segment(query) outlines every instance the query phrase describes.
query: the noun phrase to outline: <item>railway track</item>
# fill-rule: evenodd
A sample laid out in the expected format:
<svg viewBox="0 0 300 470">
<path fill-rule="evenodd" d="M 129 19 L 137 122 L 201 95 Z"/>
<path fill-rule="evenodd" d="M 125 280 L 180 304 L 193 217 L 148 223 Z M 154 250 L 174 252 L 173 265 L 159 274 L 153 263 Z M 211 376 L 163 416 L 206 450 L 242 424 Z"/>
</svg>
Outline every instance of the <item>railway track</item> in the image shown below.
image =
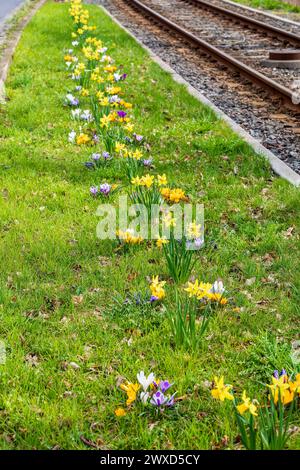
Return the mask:
<svg viewBox="0 0 300 470">
<path fill-rule="evenodd" d="M 276 49 L 300 48 L 300 37 L 296 34 L 274 26 L 225 9 L 215 4 L 209 4 L 203 0 L 149 0 L 145 1 L 135 0 L 127 0 L 133 7 L 154 21 L 159 22 L 162 26 L 179 35 L 185 41 L 189 42 L 206 54 L 239 73 L 254 83 L 264 88 L 281 98 L 287 106 L 300 110 L 293 87 L 300 74 L 298 70 L 275 69 L 263 66 L 262 62 L 268 59 L 269 51 L 274 49 L 274 43 Z M 245 26 L 250 29 L 245 31 Z M 201 7 L 201 14 L 198 13 Z"/>
<path fill-rule="evenodd" d="M 171 67 L 189 83 L 261 143 L 286 163 L 295 171 L 300 174 L 300 112 L 299 107 L 289 108 L 282 104 L 284 99 L 290 100 L 291 91 L 287 85 L 289 97 L 285 98 L 262 86 L 253 86 L 253 80 L 232 69 L 189 40 L 183 37 L 147 14 L 142 13 L 139 8 L 133 7 L 132 0 L 89 0 L 95 3 L 101 4 L 117 19 L 138 39 Z M 287 26 L 288 31 L 300 36 L 300 25 L 291 24 L 275 19 L 266 17 L 266 22 L 270 21 L 272 25 L 283 29 Z M 234 34 L 236 26 L 246 31 L 248 36 L 257 33 L 241 24 L 233 25 L 228 22 Z M 190 18 L 189 7 L 185 0 L 180 0 L 181 9 L 185 9 L 186 25 Z M 271 41 L 274 47 L 282 46 L 282 40 L 272 37 Z M 199 7 L 194 6 L 193 17 L 201 16 Z M 228 52 L 232 38 L 230 34 L 229 43 L 225 44 L 225 51 Z M 179 16 L 178 9 L 173 9 L 177 23 Z M 153 0 L 143 0 L 143 4 L 147 3 L 147 7 L 155 1 Z M 256 19 L 262 20 L 263 14 L 258 11 Z M 220 0 L 210 0 L 215 3 L 228 5 Z M 284 71 L 284 79 L 287 83 L 286 77 L 290 76 L 288 71 Z M 235 45 L 240 39 L 240 32 L 235 37 Z M 159 4 L 165 4 L 166 0 L 155 0 Z M 206 41 L 212 44 L 211 37 L 206 36 Z M 174 0 L 173 5 L 178 6 L 178 0 Z M 285 40 L 285 47 L 289 47 L 289 42 Z M 241 53 L 237 47 L 235 54 Z M 261 30 L 258 35 L 261 39 Z M 237 5 L 238 12 L 241 7 Z M 253 59 L 250 57 L 248 64 Z M 194 36 L 198 32 L 193 31 Z"/>
</svg>

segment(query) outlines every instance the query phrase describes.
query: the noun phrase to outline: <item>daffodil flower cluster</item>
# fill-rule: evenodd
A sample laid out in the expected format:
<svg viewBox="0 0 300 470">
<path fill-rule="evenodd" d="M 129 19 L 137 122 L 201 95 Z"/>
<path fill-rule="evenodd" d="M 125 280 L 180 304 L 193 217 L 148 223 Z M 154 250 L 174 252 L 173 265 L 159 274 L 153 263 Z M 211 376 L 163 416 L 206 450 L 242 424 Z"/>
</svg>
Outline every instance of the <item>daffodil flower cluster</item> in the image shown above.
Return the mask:
<svg viewBox="0 0 300 470">
<path fill-rule="evenodd" d="M 161 188 L 167 184 L 167 178 L 165 174 L 161 175 L 154 176 L 154 175 L 147 174 L 143 176 L 137 176 L 131 179 L 131 186 L 129 190 L 129 194 L 131 201 L 135 204 L 141 204 L 147 209 L 149 219 L 151 216 L 151 212 L 154 205 L 160 205 L 163 203 L 163 199 L 161 195 Z"/>
<path fill-rule="evenodd" d="M 152 302 L 159 301 L 165 298 L 165 292 L 164 287 L 166 283 L 165 281 L 159 281 L 159 277 L 157 276 L 153 276 L 152 279 L 150 286 L 151 296 L 150 301 Z"/>
<path fill-rule="evenodd" d="M 300 374 L 297 374 L 294 381 L 289 379 L 285 370 L 282 370 L 280 374 L 276 370 L 272 378 L 272 383 L 268 387 L 275 404 L 277 404 L 279 400 L 283 405 L 287 405 L 291 403 L 298 396 L 296 395 L 300 396 Z"/>
<path fill-rule="evenodd" d="M 271 384 L 266 385 L 270 392 L 268 396 L 268 400 L 264 399 L 260 402 L 256 399 L 251 399 L 245 390 L 242 393 L 241 397 L 237 398 L 233 391 L 233 386 L 229 384 L 225 384 L 223 376 L 214 378 L 213 385 L 211 392 L 213 398 L 222 402 L 226 401 L 230 401 L 234 408 L 236 421 L 239 429 L 242 443 L 246 449 L 253 450 L 259 449 L 272 450 L 279 450 L 284 449 L 289 438 L 290 434 L 289 430 L 293 414 L 297 407 L 296 403 L 300 395 L 300 374 L 296 374 L 295 379 L 291 380 L 284 369 L 280 374 L 275 370 Z"/>
<path fill-rule="evenodd" d="M 126 406 L 127 404 L 127 410 L 136 402 L 138 402 L 144 406 L 151 406 L 162 412 L 162 411 L 173 406 L 175 402 L 175 392 L 171 395 L 166 393 L 174 385 L 167 380 L 157 380 L 152 372 L 147 377 L 143 370 L 137 374 L 137 382 L 126 382 L 121 384 L 120 387 L 127 395 Z M 124 417 L 128 412 L 122 407 L 115 410 L 115 415 L 118 417 Z"/>
</svg>

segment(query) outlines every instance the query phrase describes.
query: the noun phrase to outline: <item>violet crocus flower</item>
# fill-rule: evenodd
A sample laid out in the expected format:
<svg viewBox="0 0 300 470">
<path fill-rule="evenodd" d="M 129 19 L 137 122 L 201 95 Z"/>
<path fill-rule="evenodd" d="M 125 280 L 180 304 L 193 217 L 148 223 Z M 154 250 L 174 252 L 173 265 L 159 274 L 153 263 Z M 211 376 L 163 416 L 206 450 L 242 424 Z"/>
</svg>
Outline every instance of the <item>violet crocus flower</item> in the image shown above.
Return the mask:
<svg viewBox="0 0 300 470">
<path fill-rule="evenodd" d="M 136 141 L 141 142 L 143 140 L 143 136 L 142 135 L 134 134 L 136 133 L 133 134 L 136 140 Z"/>
<path fill-rule="evenodd" d="M 102 153 L 102 158 L 103 156 L 104 160 L 106 160 L 110 159 L 110 155 L 109 152 L 105 151 Z"/>
<path fill-rule="evenodd" d="M 71 106 L 78 106 L 79 102 L 79 100 L 71 94 L 70 93 L 66 95 L 66 103 Z"/>
<path fill-rule="evenodd" d="M 144 159 L 143 161 L 143 165 L 146 167 L 150 167 L 152 164 L 152 160 L 151 158 L 149 159 Z"/>
<path fill-rule="evenodd" d="M 203 238 L 199 237 L 201 238 L 196 238 L 194 241 L 194 245 L 196 249 L 197 249 L 201 248 L 204 243 L 204 242 Z"/>
<path fill-rule="evenodd" d="M 101 184 L 99 188 L 100 192 L 106 196 L 108 195 L 111 189 L 111 187 L 108 183 L 104 183 L 102 184 Z"/>
<path fill-rule="evenodd" d="M 159 384 L 159 387 L 162 393 L 164 393 L 170 388 L 172 384 L 168 383 L 170 382 L 166 380 L 165 381 L 161 381 Z"/>
<path fill-rule="evenodd" d="M 123 80 L 125 80 L 127 76 L 127 73 L 123 73 L 125 74 L 122 74 L 120 79 Z"/>
<path fill-rule="evenodd" d="M 170 407 L 174 405 L 175 399 L 174 401 L 175 394 L 173 394 L 168 400 L 165 404 L 167 407 Z"/>
<path fill-rule="evenodd" d="M 158 300 L 158 297 L 157 296 L 151 295 L 149 302 L 152 303 Z"/>
<path fill-rule="evenodd" d="M 93 153 L 91 157 L 92 160 L 97 161 L 101 158 L 101 155 L 98 153 Z"/>
<path fill-rule="evenodd" d="M 279 374 L 278 370 L 274 370 L 273 374 L 274 378 L 279 379 Z"/>
<path fill-rule="evenodd" d="M 90 192 L 92 196 L 96 196 L 98 192 L 98 188 L 96 186 L 92 186 L 90 189 Z"/>
<path fill-rule="evenodd" d="M 118 111 L 117 113 L 120 118 L 125 118 L 127 114 L 125 111 Z"/>
<path fill-rule="evenodd" d="M 100 140 L 98 135 L 95 133 L 94 132 L 92 139 L 94 142 L 95 143 L 99 143 L 99 139 Z"/>
<path fill-rule="evenodd" d="M 163 393 L 159 391 L 158 391 L 154 393 L 150 401 L 150 403 L 154 405 L 159 407 L 163 405 L 164 405 L 167 400 Z"/>
</svg>

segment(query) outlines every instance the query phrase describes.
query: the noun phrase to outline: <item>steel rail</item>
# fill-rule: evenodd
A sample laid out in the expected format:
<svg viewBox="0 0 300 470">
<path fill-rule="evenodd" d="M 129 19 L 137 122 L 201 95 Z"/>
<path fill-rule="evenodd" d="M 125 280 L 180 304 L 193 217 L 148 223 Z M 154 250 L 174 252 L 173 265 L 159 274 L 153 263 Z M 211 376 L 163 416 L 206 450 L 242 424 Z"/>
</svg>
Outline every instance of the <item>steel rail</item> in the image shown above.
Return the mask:
<svg viewBox="0 0 300 470">
<path fill-rule="evenodd" d="M 127 3 L 131 3 L 135 7 L 143 12 L 148 16 L 165 26 L 179 34 L 184 38 L 198 47 L 210 56 L 216 58 L 226 66 L 238 72 L 263 88 L 272 91 L 273 95 L 275 93 L 291 107 L 295 109 L 300 110 L 299 104 L 293 104 L 293 92 L 289 89 L 245 64 L 193 34 L 183 28 L 177 24 L 158 13 L 138 0 L 127 0 Z"/>
<path fill-rule="evenodd" d="M 300 36 L 291 32 L 282 29 L 252 18 L 233 11 L 214 4 L 209 3 L 204 0 L 182 0 L 187 3 L 191 3 L 198 7 L 206 10 L 210 10 L 216 13 L 226 17 L 230 17 L 237 21 L 245 24 L 255 28 L 272 34 L 272 36 L 291 42 L 300 44 Z"/>
</svg>

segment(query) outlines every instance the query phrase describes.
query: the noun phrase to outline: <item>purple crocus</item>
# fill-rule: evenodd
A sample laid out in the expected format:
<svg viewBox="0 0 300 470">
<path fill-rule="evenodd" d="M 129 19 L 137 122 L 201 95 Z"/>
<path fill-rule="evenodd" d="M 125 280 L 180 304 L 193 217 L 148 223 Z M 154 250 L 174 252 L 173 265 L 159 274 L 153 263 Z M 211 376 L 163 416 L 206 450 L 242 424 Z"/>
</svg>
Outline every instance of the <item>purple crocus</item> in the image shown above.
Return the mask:
<svg viewBox="0 0 300 470">
<path fill-rule="evenodd" d="M 287 375 L 287 373 L 285 369 L 282 369 L 280 373 L 280 376 Z"/>
<path fill-rule="evenodd" d="M 104 183 L 102 184 L 101 184 L 99 188 L 100 192 L 106 196 L 108 195 L 111 189 L 111 187 L 108 183 Z"/>
<path fill-rule="evenodd" d="M 92 138 L 94 142 L 95 143 L 99 143 L 99 139 L 100 140 L 98 135 L 95 133 L 94 133 Z"/>
<path fill-rule="evenodd" d="M 163 405 L 164 405 L 167 400 L 163 393 L 159 391 L 158 391 L 154 393 L 150 401 L 150 403 L 154 405 L 159 407 Z"/>
<path fill-rule="evenodd" d="M 162 393 L 164 393 L 170 388 L 172 384 L 170 384 L 168 380 L 164 380 L 166 381 L 162 381 L 159 383 L 159 387 Z"/>
<path fill-rule="evenodd" d="M 141 142 L 143 140 L 143 136 L 141 135 L 139 135 L 135 133 L 132 135 L 135 137 L 136 141 Z"/>
<path fill-rule="evenodd" d="M 273 374 L 274 378 L 279 379 L 279 374 L 278 370 L 274 370 Z"/>
<path fill-rule="evenodd" d="M 157 297 L 153 295 L 151 295 L 149 302 L 152 303 L 158 300 L 158 297 Z"/>
<path fill-rule="evenodd" d="M 103 156 L 104 160 L 108 160 L 110 157 L 110 156 L 109 152 L 105 151 L 102 153 L 102 158 Z"/>
<path fill-rule="evenodd" d="M 93 153 L 91 157 L 93 159 L 91 160 L 98 161 L 101 157 L 102 156 L 98 153 Z"/>
<path fill-rule="evenodd" d="M 98 188 L 96 186 L 92 186 L 90 189 L 90 192 L 92 196 L 96 196 L 98 192 Z"/>
<path fill-rule="evenodd" d="M 174 401 L 175 394 L 175 392 L 168 400 L 165 405 L 168 407 L 170 407 L 174 405 L 175 399 Z"/>
<path fill-rule="evenodd" d="M 127 114 L 125 111 L 117 111 L 118 116 L 121 118 L 125 118 Z"/>
<path fill-rule="evenodd" d="M 122 73 L 120 80 L 125 80 L 127 76 L 127 75 L 125 72 L 123 75 Z"/>
<path fill-rule="evenodd" d="M 144 159 L 143 161 L 143 165 L 146 167 L 150 167 L 152 164 L 152 159 L 150 158 L 148 159 Z"/>
</svg>

